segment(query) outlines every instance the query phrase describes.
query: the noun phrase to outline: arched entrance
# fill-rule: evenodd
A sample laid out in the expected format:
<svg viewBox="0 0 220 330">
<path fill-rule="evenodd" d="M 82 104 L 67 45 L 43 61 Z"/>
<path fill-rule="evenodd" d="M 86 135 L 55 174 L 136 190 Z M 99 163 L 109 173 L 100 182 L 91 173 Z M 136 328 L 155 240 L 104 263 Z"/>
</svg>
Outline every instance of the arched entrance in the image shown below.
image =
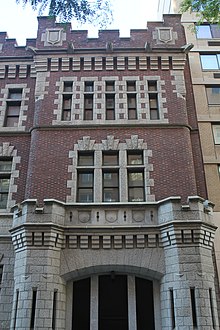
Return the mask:
<svg viewBox="0 0 220 330">
<path fill-rule="evenodd" d="M 155 330 L 154 304 L 153 281 L 139 277 L 111 272 L 111 273 L 100 275 L 96 275 L 82 279 L 73 282 L 72 289 L 72 313 L 71 330 L 140 330 L 144 329 Z"/>
</svg>

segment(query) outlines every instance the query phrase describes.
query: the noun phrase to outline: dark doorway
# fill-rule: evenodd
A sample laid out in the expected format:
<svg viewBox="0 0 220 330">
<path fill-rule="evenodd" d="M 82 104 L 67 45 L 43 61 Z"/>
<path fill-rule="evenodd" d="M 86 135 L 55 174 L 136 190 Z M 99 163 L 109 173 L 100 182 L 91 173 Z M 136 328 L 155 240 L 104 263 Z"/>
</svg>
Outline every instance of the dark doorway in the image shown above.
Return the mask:
<svg viewBox="0 0 220 330">
<path fill-rule="evenodd" d="M 80 280 L 73 283 L 73 308 L 72 329 L 75 330 L 90 330 L 90 278 Z"/>
<path fill-rule="evenodd" d="M 111 274 L 113 275 L 101 276 L 99 278 L 99 330 L 128 330 L 128 320 L 127 287 L 127 276 Z"/>
<path fill-rule="evenodd" d="M 136 302 L 137 324 L 137 330 L 141 330 L 145 329 L 150 330 L 155 330 L 154 315 L 153 294 L 153 282 L 149 280 L 143 279 L 137 277 L 135 278 L 136 294 Z"/>
</svg>

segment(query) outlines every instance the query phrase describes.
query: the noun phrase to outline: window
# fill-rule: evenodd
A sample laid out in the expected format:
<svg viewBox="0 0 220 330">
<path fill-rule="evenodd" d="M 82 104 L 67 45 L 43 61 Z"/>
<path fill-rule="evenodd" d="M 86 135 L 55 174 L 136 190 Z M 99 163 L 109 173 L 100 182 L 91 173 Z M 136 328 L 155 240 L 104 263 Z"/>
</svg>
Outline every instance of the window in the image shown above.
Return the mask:
<svg viewBox="0 0 220 330">
<path fill-rule="evenodd" d="M 5 122 L 4 126 L 7 127 L 17 127 L 19 122 L 19 118 L 21 105 L 22 97 L 22 89 L 9 89 L 8 98 L 6 102 L 7 106 L 6 107 L 6 111 Z"/>
<path fill-rule="evenodd" d="M 64 92 L 67 93 L 72 93 L 73 89 L 73 82 L 71 81 L 68 81 L 64 82 Z"/>
<path fill-rule="evenodd" d="M 139 201 L 144 201 L 145 198 L 144 193 L 144 178 L 143 157 L 143 152 L 141 151 L 133 152 L 135 151 L 129 151 L 127 154 L 127 161 L 128 169 L 127 167 L 128 173 L 128 199 L 130 202 Z"/>
<path fill-rule="evenodd" d="M 94 82 L 92 82 L 88 81 L 90 82 L 85 82 L 85 92 L 92 93 L 94 92 Z"/>
<path fill-rule="evenodd" d="M 150 118 L 151 120 L 155 120 L 159 119 L 159 114 L 158 99 L 157 82 L 158 81 L 148 81 L 149 103 L 150 114 Z"/>
<path fill-rule="evenodd" d="M 215 144 L 220 144 L 220 125 L 213 125 L 212 127 L 213 131 L 214 139 Z"/>
<path fill-rule="evenodd" d="M 146 143 L 138 139 L 138 142 L 141 148 L 133 149 L 133 143 L 136 143 L 136 136 L 134 136 L 134 140 L 130 139 L 126 139 L 126 143 L 120 142 L 112 136 L 108 136 L 108 138 L 100 143 L 95 143 L 94 139 L 89 141 L 86 136 L 84 140 L 74 147 L 75 149 L 71 156 L 73 164 L 71 168 L 72 173 L 71 180 L 68 180 L 68 186 L 71 187 L 71 201 L 81 203 L 104 203 L 131 202 L 141 202 L 146 200 L 151 192 L 150 167 L 148 161 L 148 153 Z"/>
<path fill-rule="evenodd" d="M 193 327 L 197 328 L 198 323 L 197 320 L 197 310 L 196 301 L 195 288 L 190 288 L 191 303 L 192 317 L 193 323 Z"/>
<path fill-rule="evenodd" d="M 68 82 L 64 82 L 63 100 L 62 111 L 62 120 L 65 121 L 70 121 L 71 119 L 71 114 L 72 102 L 73 82 L 71 81 L 66 81 Z"/>
<path fill-rule="evenodd" d="M 128 120 L 137 119 L 137 112 L 136 95 L 136 82 L 134 81 L 127 81 L 127 95 L 128 113 Z"/>
<path fill-rule="evenodd" d="M 79 152 L 78 155 L 78 166 L 77 187 L 77 201 L 82 203 L 93 202 L 93 190 L 94 182 L 93 184 L 94 175 L 94 171 L 92 167 L 93 167 L 94 163 L 94 156 L 93 152 L 87 153 L 83 152 Z"/>
<path fill-rule="evenodd" d="M 93 98 L 94 86 L 94 82 L 85 82 L 85 86 L 84 103 L 84 120 L 92 120 L 93 118 Z"/>
<path fill-rule="evenodd" d="M 31 315 L 30 330 L 34 330 L 35 326 L 36 311 L 37 297 L 37 289 L 33 289 L 32 294 L 32 300 Z"/>
<path fill-rule="evenodd" d="M 3 275 L 3 265 L 0 265 L 0 289 L 1 287 Z"/>
<path fill-rule="evenodd" d="M 106 91 L 113 92 L 115 91 L 115 85 L 114 81 L 106 81 Z"/>
<path fill-rule="evenodd" d="M 200 55 L 202 67 L 202 69 L 209 70 L 216 70 L 220 69 L 220 54 L 211 54 L 207 55 Z"/>
<path fill-rule="evenodd" d="M 118 152 L 103 152 L 103 201 L 106 202 L 115 202 L 119 201 L 119 171 L 118 164 L 119 166 Z"/>
<path fill-rule="evenodd" d="M 56 328 L 56 318 L 57 314 L 56 316 L 57 312 L 57 297 L 58 293 L 55 289 L 53 296 L 53 303 L 52 318 L 52 330 L 55 330 Z"/>
<path fill-rule="evenodd" d="M 136 82 L 134 81 L 127 81 L 127 91 L 130 92 L 136 91 Z"/>
<path fill-rule="evenodd" d="M 218 173 L 220 179 L 220 163 L 218 166 Z"/>
<path fill-rule="evenodd" d="M 212 105 L 219 104 L 220 104 L 220 86 L 208 86 L 210 87 L 206 87 L 207 98 L 208 100 L 208 104 Z"/>
<path fill-rule="evenodd" d="M 203 25 L 196 26 L 196 35 L 198 39 L 205 39 L 216 38 L 220 38 L 220 29 L 218 25 L 216 24 L 211 25 L 207 24 L 201 24 Z"/>
<path fill-rule="evenodd" d="M 119 161 L 118 158 L 118 152 L 103 152 L 103 164 L 104 166 L 108 166 L 112 165 L 113 166 L 117 166 Z"/>
<path fill-rule="evenodd" d="M 89 165 L 93 166 L 94 164 L 94 157 L 93 153 L 86 153 L 82 152 L 78 154 L 78 165 L 81 166 L 91 166 Z"/>
<path fill-rule="evenodd" d="M 115 118 L 115 96 L 114 89 L 115 91 L 114 82 L 110 81 L 106 81 L 106 92 L 110 92 L 111 93 L 106 93 L 105 97 L 106 103 L 106 120 L 114 120 Z"/>
<path fill-rule="evenodd" d="M 11 159 L 3 158 L 5 159 L 0 159 L 0 209 L 4 209 L 7 208 L 7 204 L 8 198 L 9 188 L 11 172 L 12 161 Z"/>
<path fill-rule="evenodd" d="M 106 202 L 114 202 L 119 201 L 119 184 L 118 171 L 106 171 L 108 172 L 103 172 L 103 201 Z"/>
</svg>

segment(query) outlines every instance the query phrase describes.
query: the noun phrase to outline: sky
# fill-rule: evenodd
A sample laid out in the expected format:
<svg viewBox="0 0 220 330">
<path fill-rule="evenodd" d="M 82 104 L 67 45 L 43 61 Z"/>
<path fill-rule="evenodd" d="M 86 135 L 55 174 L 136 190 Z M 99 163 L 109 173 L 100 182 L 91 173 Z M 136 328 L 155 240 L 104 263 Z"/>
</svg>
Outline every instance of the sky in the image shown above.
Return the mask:
<svg viewBox="0 0 220 330">
<path fill-rule="evenodd" d="M 37 20 L 38 12 L 31 9 L 30 5 L 23 7 L 22 3 L 16 5 L 16 0 L 0 0 L 0 32 L 7 32 L 8 38 L 12 38 L 16 39 L 19 46 L 25 46 L 27 38 L 36 38 L 38 21 Z M 113 5 L 114 23 L 107 27 L 109 29 L 120 29 L 120 37 L 130 37 L 130 29 L 146 29 L 147 21 L 157 21 L 157 8 L 158 0 L 111 0 Z M 98 29 L 91 26 L 85 25 L 78 26 L 76 22 L 72 22 L 72 29 L 83 29 L 88 30 L 88 37 L 97 37 Z"/>
</svg>

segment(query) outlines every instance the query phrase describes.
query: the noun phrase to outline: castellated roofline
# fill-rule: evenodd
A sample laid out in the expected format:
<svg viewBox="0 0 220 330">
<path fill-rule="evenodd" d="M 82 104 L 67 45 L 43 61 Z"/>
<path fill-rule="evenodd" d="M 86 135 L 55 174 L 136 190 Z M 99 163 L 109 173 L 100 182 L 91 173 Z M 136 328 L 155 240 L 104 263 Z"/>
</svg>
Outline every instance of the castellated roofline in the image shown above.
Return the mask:
<svg viewBox="0 0 220 330">
<path fill-rule="evenodd" d="M 57 23 L 55 18 L 47 17 L 38 17 L 38 23 L 37 38 L 32 38 L 26 39 L 26 46 L 18 46 L 16 39 L 8 37 L 6 32 L 0 32 L 0 56 L 24 56 L 31 53 L 44 52 L 63 52 L 72 53 L 76 51 L 86 51 L 97 50 L 111 52 L 125 50 L 143 50 L 147 52 L 158 51 L 183 51 L 183 47 L 186 43 L 183 36 L 180 15 L 164 15 L 163 21 L 157 22 L 150 22 L 146 25 L 146 29 L 130 29 L 130 37 L 120 37 L 120 31 L 116 29 L 103 30 L 99 30 L 98 37 L 94 38 L 88 37 L 88 30 L 78 30 L 72 29 L 71 23 Z M 178 20 L 180 24 L 176 24 Z"/>
</svg>

